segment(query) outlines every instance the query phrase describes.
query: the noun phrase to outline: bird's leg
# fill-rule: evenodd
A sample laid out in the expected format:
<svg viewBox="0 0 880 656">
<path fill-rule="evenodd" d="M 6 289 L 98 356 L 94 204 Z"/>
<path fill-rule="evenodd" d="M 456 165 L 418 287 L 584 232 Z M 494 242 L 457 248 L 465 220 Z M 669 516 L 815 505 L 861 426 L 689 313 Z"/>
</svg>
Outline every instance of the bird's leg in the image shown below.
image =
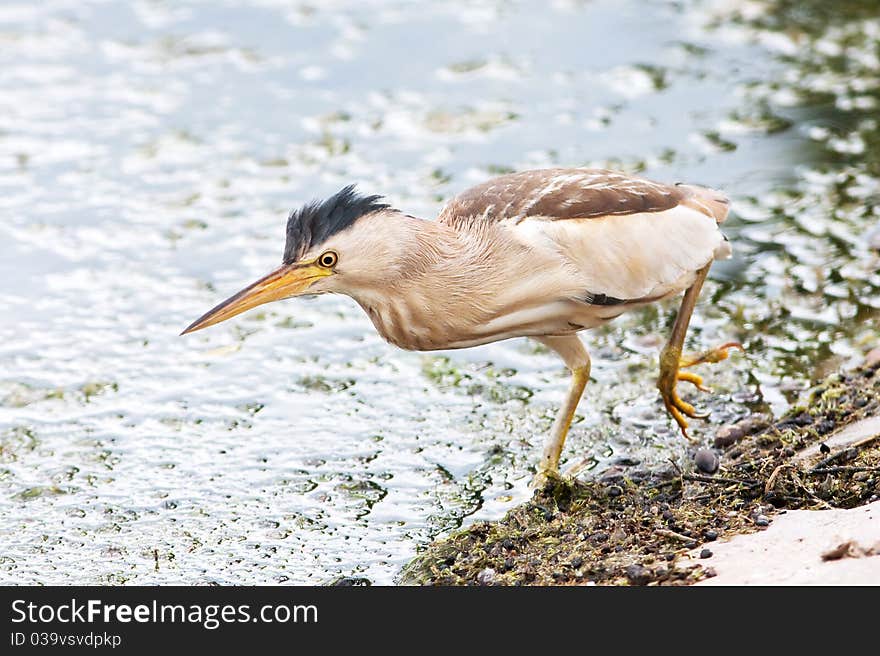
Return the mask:
<svg viewBox="0 0 880 656">
<path fill-rule="evenodd" d="M 667 410 L 677 422 L 685 438 L 690 439 L 687 433 L 688 423 L 684 415 L 693 418 L 706 418 L 707 414 L 698 413 L 692 405 L 682 400 L 677 393 L 676 387 L 679 380 L 684 380 L 692 383 L 701 389 L 705 389 L 702 384 L 702 378 L 689 372 L 679 372 L 682 366 L 682 348 L 692 314 L 698 297 L 710 267 L 711 262 L 697 272 L 693 285 L 686 291 L 676 318 L 671 335 L 660 356 L 660 372 L 657 385 Z"/>
<path fill-rule="evenodd" d="M 560 408 L 544 447 L 544 451 L 533 486 L 538 487 L 549 477 L 557 474 L 561 453 L 577 407 L 589 378 L 591 365 L 590 357 L 577 334 L 557 337 L 540 337 L 535 339 L 561 356 L 572 373 L 571 385 L 566 401 Z"/>
</svg>

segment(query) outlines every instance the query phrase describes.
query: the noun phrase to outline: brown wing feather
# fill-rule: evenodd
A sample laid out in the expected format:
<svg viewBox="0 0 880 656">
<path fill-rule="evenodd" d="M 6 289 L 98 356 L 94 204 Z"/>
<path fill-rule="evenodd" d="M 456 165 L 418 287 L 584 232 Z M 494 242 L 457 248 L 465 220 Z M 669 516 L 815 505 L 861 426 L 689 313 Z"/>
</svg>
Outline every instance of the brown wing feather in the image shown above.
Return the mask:
<svg viewBox="0 0 880 656">
<path fill-rule="evenodd" d="M 705 188 L 687 185 L 666 185 L 621 173 L 602 169 L 574 169 L 555 168 L 527 171 L 499 176 L 466 190 L 449 201 L 439 215 L 440 222 L 451 223 L 467 219 L 480 218 L 499 221 L 507 219 L 518 222 L 530 217 L 543 217 L 554 220 L 593 218 L 614 215 L 661 212 L 683 204 L 711 217 L 720 223 L 727 215 L 727 200 L 721 194 Z"/>
</svg>

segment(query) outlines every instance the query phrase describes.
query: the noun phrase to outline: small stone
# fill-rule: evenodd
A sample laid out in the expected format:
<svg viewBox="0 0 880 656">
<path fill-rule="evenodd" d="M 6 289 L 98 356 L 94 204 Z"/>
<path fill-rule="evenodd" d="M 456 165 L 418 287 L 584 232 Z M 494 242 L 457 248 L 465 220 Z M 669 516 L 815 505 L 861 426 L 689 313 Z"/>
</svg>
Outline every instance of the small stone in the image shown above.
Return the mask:
<svg viewBox="0 0 880 656">
<path fill-rule="evenodd" d="M 769 526 L 770 521 L 768 517 L 760 513 L 755 519 L 755 523 L 757 526 L 764 527 Z"/>
<path fill-rule="evenodd" d="M 806 412 L 802 412 L 796 416 L 785 419 L 777 424 L 777 429 L 781 429 L 795 427 L 803 427 L 812 424 L 814 420 L 810 414 Z"/>
<path fill-rule="evenodd" d="M 714 530 L 708 530 L 704 532 L 704 538 L 708 541 L 714 541 L 718 538 L 718 533 Z"/>
<path fill-rule="evenodd" d="M 494 569 L 490 568 L 486 568 L 477 573 L 477 582 L 481 585 L 492 585 L 494 582 L 496 573 Z"/>
<path fill-rule="evenodd" d="M 711 450 L 706 448 L 702 448 L 697 451 L 694 460 L 696 467 L 701 471 L 708 474 L 714 474 L 718 469 L 720 461 L 717 455 Z"/>
<path fill-rule="evenodd" d="M 876 347 L 867 353 L 865 359 L 864 366 L 871 368 L 880 364 L 880 347 Z"/>
<path fill-rule="evenodd" d="M 508 538 L 506 538 L 501 543 L 502 547 L 506 550 L 511 550 L 515 547 L 513 541 Z"/>
<path fill-rule="evenodd" d="M 328 586 L 341 587 L 359 587 L 372 585 L 370 579 L 362 577 L 342 576 L 333 580 L 327 584 Z"/>
<path fill-rule="evenodd" d="M 738 422 L 729 426 L 722 427 L 716 434 L 713 445 L 717 448 L 724 448 L 729 446 L 767 426 L 770 423 L 766 417 L 758 416 L 752 416 Z"/>
<path fill-rule="evenodd" d="M 830 453 L 831 450 L 829 446 L 823 442 L 821 443 L 820 444 L 819 449 L 820 453 L 825 454 Z"/>
<path fill-rule="evenodd" d="M 622 495 L 623 491 L 621 487 L 617 485 L 613 485 L 608 488 L 608 495 L 611 497 L 617 497 Z"/>
<path fill-rule="evenodd" d="M 625 568 L 624 573 L 632 585 L 646 585 L 650 580 L 650 572 L 643 566 L 636 563 Z"/>
<path fill-rule="evenodd" d="M 511 558 L 507 558 L 504 562 L 504 567 L 505 571 L 509 571 L 515 567 L 515 561 Z"/>
<path fill-rule="evenodd" d="M 572 559 L 571 563 L 570 563 L 572 567 L 576 569 L 581 567 L 584 563 L 584 559 L 581 557 L 576 557 Z"/>
<path fill-rule="evenodd" d="M 836 426 L 836 424 L 833 420 L 825 418 L 827 419 L 822 419 L 815 424 L 814 429 L 819 435 L 824 435 L 832 431 Z"/>
<path fill-rule="evenodd" d="M 713 553 L 710 549 L 706 548 L 703 548 L 698 556 L 702 559 L 712 558 Z"/>
<path fill-rule="evenodd" d="M 704 570 L 705 579 L 706 578 L 712 578 L 718 575 L 714 568 L 709 567 Z"/>
</svg>

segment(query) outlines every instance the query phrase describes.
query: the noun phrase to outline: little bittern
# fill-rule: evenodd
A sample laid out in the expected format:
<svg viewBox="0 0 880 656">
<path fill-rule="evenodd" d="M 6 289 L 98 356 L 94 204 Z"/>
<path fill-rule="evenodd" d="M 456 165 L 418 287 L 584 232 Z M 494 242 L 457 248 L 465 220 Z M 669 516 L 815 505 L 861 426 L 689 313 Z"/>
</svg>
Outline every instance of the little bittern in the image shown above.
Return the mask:
<svg viewBox="0 0 880 656">
<path fill-rule="evenodd" d="M 464 348 L 513 337 L 529 336 L 558 353 L 572 373 L 572 386 L 548 437 L 539 469 L 539 477 L 557 472 L 563 444 L 590 373 L 590 358 L 577 332 L 599 326 L 632 309 L 685 292 L 669 341 L 661 352 L 658 387 L 666 408 L 687 438 L 688 417 L 705 417 L 677 395 L 677 381 L 686 381 L 705 391 L 700 376 L 680 369 L 699 363 L 723 360 L 733 342 L 691 358 L 682 358 L 683 343 L 694 305 L 713 260 L 730 256 L 730 245 L 718 227 L 728 214 L 728 200 L 716 191 L 693 185 L 667 185 L 609 170 L 553 168 L 499 176 L 451 198 L 435 222 L 407 215 L 382 202 L 380 196 L 361 196 L 350 185 L 323 202 L 314 202 L 289 214 L 282 265 L 200 317 L 184 333 L 208 327 L 264 303 L 305 294 L 342 293 L 352 297 L 370 317 L 381 336 L 402 349 L 427 350 Z"/>
</svg>

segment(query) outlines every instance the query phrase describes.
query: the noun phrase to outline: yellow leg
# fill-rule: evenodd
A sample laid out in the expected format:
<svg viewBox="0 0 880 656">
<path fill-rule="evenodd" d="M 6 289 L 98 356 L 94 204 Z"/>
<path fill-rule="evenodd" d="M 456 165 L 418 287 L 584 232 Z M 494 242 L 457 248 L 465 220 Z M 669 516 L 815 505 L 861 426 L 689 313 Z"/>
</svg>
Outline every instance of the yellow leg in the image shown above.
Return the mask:
<svg viewBox="0 0 880 656">
<path fill-rule="evenodd" d="M 577 335 L 557 336 L 536 337 L 535 339 L 553 350 L 561 356 L 572 373 L 571 385 L 565 402 L 560 408 L 546 442 L 536 477 L 532 482 L 532 487 L 541 487 L 550 477 L 558 475 L 558 469 L 563 447 L 578 405 L 590 375 L 591 363 L 589 355 Z"/>
<path fill-rule="evenodd" d="M 706 418 L 709 413 L 700 413 L 690 404 L 680 398 L 677 391 L 677 381 L 689 382 L 702 391 L 710 391 L 703 384 L 702 377 L 691 372 L 683 372 L 679 369 L 699 364 L 719 362 L 727 358 L 730 348 L 743 348 L 739 343 L 731 342 L 694 356 L 682 358 L 682 347 L 692 313 L 698 296 L 711 264 L 698 271 L 693 285 L 686 291 L 669 340 L 661 353 L 660 362 L 660 373 L 657 384 L 666 409 L 676 422 L 685 438 L 690 439 L 687 433 L 688 422 L 685 416 L 692 418 Z"/>
<path fill-rule="evenodd" d="M 572 382 L 566 402 L 560 409 L 547 440 L 539 467 L 539 474 L 550 472 L 558 473 L 558 467 L 564 443 L 574 417 L 577 407 L 589 378 L 590 366 L 589 365 L 572 370 Z"/>
</svg>

